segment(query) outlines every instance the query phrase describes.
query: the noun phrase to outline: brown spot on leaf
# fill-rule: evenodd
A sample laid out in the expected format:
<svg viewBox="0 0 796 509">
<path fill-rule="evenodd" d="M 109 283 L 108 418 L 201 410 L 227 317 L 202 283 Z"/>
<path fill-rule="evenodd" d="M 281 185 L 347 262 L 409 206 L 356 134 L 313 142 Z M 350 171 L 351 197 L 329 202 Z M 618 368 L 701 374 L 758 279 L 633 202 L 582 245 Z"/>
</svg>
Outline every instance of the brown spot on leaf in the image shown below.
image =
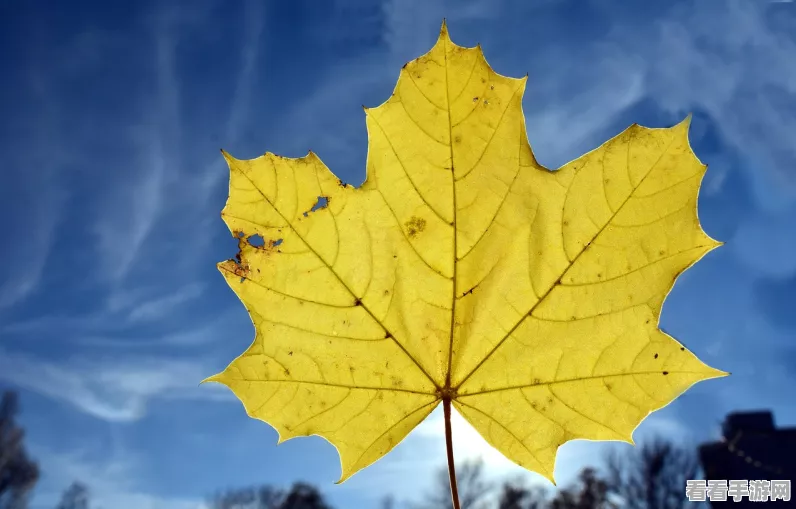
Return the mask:
<svg viewBox="0 0 796 509">
<path fill-rule="evenodd" d="M 227 271 L 232 273 L 241 278 L 241 282 L 250 275 L 250 268 L 247 261 L 243 261 L 237 257 L 233 259 L 228 260 L 222 264 L 222 268 Z"/>
<path fill-rule="evenodd" d="M 425 230 L 427 224 L 425 219 L 416 216 L 412 216 L 405 224 L 407 230 L 407 234 L 410 238 L 414 238 Z"/>
</svg>

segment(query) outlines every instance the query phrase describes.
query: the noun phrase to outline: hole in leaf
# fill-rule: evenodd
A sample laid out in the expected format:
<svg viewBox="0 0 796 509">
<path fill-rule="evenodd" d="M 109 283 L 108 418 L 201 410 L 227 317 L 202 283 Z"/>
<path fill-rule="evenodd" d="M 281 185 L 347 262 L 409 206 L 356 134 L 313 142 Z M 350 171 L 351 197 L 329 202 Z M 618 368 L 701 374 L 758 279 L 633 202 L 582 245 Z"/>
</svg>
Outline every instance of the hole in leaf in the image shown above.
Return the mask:
<svg viewBox="0 0 796 509">
<path fill-rule="evenodd" d="M 265 242 L 262 236 L 258 234 L 248 237 L 247 241 L 250 245 L 254 247 L 263 247 L 265 243 Z"/>
<path fill-rule="evenodd" d="M 325 196 L 318 196 L 316 203 L 312 206 L 310 210 L 303 213 L 303 216 L 306 217 L 312 212 L 328 207 L 329 198 Z"/>
</svg>

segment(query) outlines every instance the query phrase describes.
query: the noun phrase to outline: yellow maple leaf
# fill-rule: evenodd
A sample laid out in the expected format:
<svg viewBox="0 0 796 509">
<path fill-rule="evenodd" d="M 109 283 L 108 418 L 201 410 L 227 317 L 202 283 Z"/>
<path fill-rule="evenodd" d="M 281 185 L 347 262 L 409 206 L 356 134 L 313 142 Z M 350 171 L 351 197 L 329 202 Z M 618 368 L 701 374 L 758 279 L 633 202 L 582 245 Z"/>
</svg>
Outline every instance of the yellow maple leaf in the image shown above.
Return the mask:
<svg viewBox="0 0 796 509">
<path fill-rule="evenodd" d="M 218 267 L 250 313 L 257 334 L 251 346 L 221 373 L 207 379 L 227 385 L 242 402 L 249 415 L 273 425 L 282 441 L 295 436 L 321 435 L 339 450 L 342 472 L 339 483 L 389 452 L 442 401 L 449 413 L 451 404 L 493 446 L 514 462 L 552 480 L 557 448 L 575 439 L 632 441 L 632 432 L 649 413 L 666 405 L 698 381 L 727 374 L 707 366 L 657 326 L 663 301 L 678 275 L 719 244 L 704 233 L 696 215 L 698 189 L 706 168 L 689 148 L 687 120 L 667 130 L 634 125 L 595 150 L 552 172 L 538 164 L 528 144 L 521 102 L 526 80 L 500 76 L 489 67 L 480 49 L 453 45 L 444 26 L 432 50 L 402 68 L 394 93 L 382 106 L 366 110 L 369 145 L 366 182 L 359 188 L 343 185 L 313 153 L 293 160 L 268 153 L 252 160 L 238 160 L 225 153 L 231 172 L 229 198 L 221 216 L 239 240 L 239 259 L 222 262 Z M 266 240 L 259 246 L 249 241 L 256 235 Z"/>
</svg>

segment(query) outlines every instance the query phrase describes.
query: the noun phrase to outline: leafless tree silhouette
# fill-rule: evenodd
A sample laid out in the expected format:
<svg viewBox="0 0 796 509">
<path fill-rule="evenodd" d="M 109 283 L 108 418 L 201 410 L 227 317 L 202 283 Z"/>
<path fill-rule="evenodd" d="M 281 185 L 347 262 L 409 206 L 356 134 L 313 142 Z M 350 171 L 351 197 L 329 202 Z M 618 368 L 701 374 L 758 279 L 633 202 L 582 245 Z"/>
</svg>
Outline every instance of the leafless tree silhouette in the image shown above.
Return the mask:
<svg viewBox="0 0 796 509">
<path fill-rule="evenodd" d="M 87 486 L 79 482 L 74 482 L 65 490 L 59 503 L 55 509 L 89 509 L 90 499 L 90 494 Z"/>
<path fill-rule="evenodd" d="M 483 461 L 479 460 L 466 461 L 457 466 L 456 471 L 459 496 L 461 509 L 485 509 L 489 507 L 489 497 L 494 490 L 493 486 L 485 477 Z M 435 485 L 425 499 L 416 509 L 451 509 L 452 505 L 448 470 L 446 466 L 439 469 L 437 473 Z"/>
<path fill-rule="evenodd" d="M 549 497 L 548 490 L 541 486 L 529 486 L 524 481 L 522 477 L 517 479 L 504 482 L 502 486 L 498 500 L 498 509 L 546 509 L 549 504 Z"/>
<path fill-rule="evenodd" d="M 26 509 L 29 496 L 39 477 L 39 469 L 37 464 L 29 458 L 23 445 L 24 431 L 16 424 L 15 417 L 19 410 L 18 398 L 16 393 L 7 390 L 0 401 L 0 509 Z"/>
<path fill-rule="evenodd" d="M 586 468 L 581 471 L 575 484 L 567 488 L 559 490 L 553 499 L 549 507 L 552 509 L 616 509 L 618 506 L 609 500 L 609 487 L 607 482 L 603 479 L 599 477 L 595 469 L 591 468 Z"/>
<path fill-rule="evenodd" d="M 610 452 L 606 457 L 606 479 L 611 494 L 621 501 L 623 507 L 630 509 L 693 509 L 697 505 L 693 502 L 689 502 L 685 495 L 686 480 L 696 478 L 699 465 L 696 453 L 690 449 L 680 447 L 665 439 L 658 437 L 624 453 Z"/>
</svg>

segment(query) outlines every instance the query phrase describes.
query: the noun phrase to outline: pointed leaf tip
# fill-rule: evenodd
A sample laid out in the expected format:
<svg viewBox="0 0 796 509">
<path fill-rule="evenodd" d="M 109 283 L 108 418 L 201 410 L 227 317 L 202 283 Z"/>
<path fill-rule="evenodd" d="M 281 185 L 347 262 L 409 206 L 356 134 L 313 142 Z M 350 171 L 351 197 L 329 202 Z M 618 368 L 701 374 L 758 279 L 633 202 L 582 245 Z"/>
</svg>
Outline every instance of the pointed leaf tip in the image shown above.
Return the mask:
<svg viewBox="0 0 796 509">
<path fill-rule="evenodd" d="M 442 24 L 440 29 L 439 38 L 440 41 L 445 40 L 450 41 L 450 38 L 446 20 L 447 19 L 443 18 Z"/>
<path fill-rule="evenodd" d="M 215 374 L 200 381 L 198 385 L 202 385 L 209 382 L 218 382 L 218 378 L 220 374 Z"/>
<path fill-rule="evenodd" d="M 236 160 L 235 159 L 231 154 L 222 148 L 221 153 L 224 158 L 227 162 L 229 164 Z"/>
</svg>

